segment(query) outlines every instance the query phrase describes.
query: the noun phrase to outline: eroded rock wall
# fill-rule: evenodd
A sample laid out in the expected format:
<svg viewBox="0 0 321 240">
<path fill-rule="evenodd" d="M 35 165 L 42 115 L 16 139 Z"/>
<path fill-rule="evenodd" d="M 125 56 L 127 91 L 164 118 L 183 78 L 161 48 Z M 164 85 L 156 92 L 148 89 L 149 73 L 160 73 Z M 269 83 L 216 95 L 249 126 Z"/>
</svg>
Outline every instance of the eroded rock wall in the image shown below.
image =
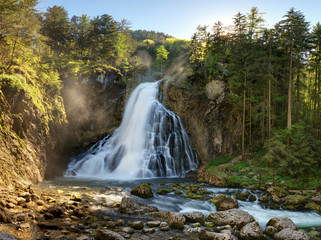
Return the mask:
<svg viewBox="0 0 321 240">
<path fill-rule="evenodd" d="M 197 152 L 201 165 L 201 169 L 208 162 L 220 156 L 231 153 L 239 147 L 239 139 L 241 132 L 240 118 L 232 114 L 231 107 L 227 101 L 227 89 L 225 83 L 221 81 L 213 81 L 208 84 L 202 94 L 195 92 L 189 88 L 185 88 L 175 84 L 176 83 L 162 83 L 163 101 L 166 107 L 176 113 L 182 120 L 185 128 L 189 135 L 192 147 Z"/>
</svg>

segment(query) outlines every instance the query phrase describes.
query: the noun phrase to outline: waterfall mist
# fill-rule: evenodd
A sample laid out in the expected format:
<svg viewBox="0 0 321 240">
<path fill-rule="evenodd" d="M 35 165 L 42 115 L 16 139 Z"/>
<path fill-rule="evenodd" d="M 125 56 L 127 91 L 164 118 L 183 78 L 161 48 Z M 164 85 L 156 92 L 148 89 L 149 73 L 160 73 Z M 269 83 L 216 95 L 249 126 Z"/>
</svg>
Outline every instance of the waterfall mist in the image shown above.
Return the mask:
<svg viewBox="0 0 321 240">
<path fill-rule="evenodd" d="M 188 171 L 196 169 L 198 164 L 197 156 L 191 148 L 188 136 L 183 127 L 180 118 L 170 111 L 165 108 L 158 99 L 159 91 L 159 82 L 141 83 L 131 94 L 126 105 L 124 114 L 121 125 L 111 134 L 93 146 L 88 153 L 74 158 L 69 165 L 67 170 L 64 176 L 71 176 L 122 179 L 146 178 L 159 177 L 183 177 Z"/>
</svg>

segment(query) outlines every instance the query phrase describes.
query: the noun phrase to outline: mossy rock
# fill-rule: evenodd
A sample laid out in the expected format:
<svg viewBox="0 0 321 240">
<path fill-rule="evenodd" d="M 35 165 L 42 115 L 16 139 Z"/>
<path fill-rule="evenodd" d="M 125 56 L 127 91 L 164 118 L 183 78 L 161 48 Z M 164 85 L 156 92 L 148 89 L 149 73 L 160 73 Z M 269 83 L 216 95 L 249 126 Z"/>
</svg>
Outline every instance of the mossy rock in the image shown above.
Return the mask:
<svg viewBox="0 0 321 240">
<path fill-rule="evenodd" d="M 256 196 L 252 194 L 250 194 L 249 199 L 249 201 L 253 202 L 256 201 Z"/>
<path fill-rule="evenodd" d="M 192 192 L 188 192 L 182 196 L 185 198 L 189 198 L 193 199 L 198 200 L 204 199 L 204 196 L 193 194 Z"/>
<path fill-rule="evenodd" d="M 313 210 L 318 213 L 320 214 L 321 213 L 321 209 L 320 205 L 319 205 L 314 202 L 309 202 L 309 203 L 305 205 L 305 209 Z"/>
<path fill-rule="evenodd" d="M 153 197 L 153 191 L 151 187 L 148 183 L 143 183 L 142 185 L 135 187 L 131 190 L 131 194 L 142 198 L 149 198 Z"/>
<path fill-rule="evenodd" d="M 249 192 L 245 192 L 247 193 L 237 193 L 235 197 L 237 199 L 242 201 L 246 201 L 249 195 Z"/>
<path fill-rule="evenodd" d="M 175 195 L 181 195 L 182 193 L 182 191 L 180 190 L 176 190 L 175 193 Z"/>
<path fill-rule="evenodd" d="M 157 194 L 161 195 L 165 195 L 171 192 L 171 190 L 169 189 L 159 189 L 157 192 Z"/>
<path fill-rule="evenodd" d="M 306 197 L 302 195 L 290 195 L 285 198 L 285 208 L 289 210 L 295 210 L 301 208 L 306 205 Z"/>
<path fill-rule="evenodd" d="M 218 211 L 231 209 L 234 208 L 239 208 L 238 203 L 236 199 L 230 196 L 223 194 L 218 194 L 212 199 L 210 201 L 215 204 L 216 207 Z"/>
</svg>

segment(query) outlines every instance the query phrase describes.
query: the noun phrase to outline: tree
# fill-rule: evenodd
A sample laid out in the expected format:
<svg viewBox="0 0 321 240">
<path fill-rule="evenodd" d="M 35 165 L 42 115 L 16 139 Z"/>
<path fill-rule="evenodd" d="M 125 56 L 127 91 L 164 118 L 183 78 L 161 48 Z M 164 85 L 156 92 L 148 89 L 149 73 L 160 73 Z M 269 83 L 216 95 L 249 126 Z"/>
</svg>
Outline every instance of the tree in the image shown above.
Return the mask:
<svg viewBox="0 0 321 240">
<path fill-rule="evenodd" d="M 163 71 L 163 63 L 167 60 L 169 52 L 167 51 L 163 45 L 160 45 L 156 50 L 157 52 L 156 61 L 160 63 L 161 67 L 160 70 L 162 75 Z"/>
<path fill-rule="evenodd" d="M 74 39 L 76 48 L 79 52 L 79 56 L 81 60 L 84 56 L 84 53 L 87 52 L 87 55 L 90 47 L 90 44 L 89 33 L 91 29 L 90 17 L 85 14 L 84 14 L 79 17 L 77 16 L 73 16 L 71 20 L 72 26 L 72 38 Z"/>
<path fill-rule="evenodd" d="M 51 48 L 53 52 L 54 57 L 58 56 L 65 48 L 67 43 L 70 39 L 70 25 L 67 12 L 63 7 L 59 6 L 54 6 L 48 8 L 46 13 L 44 13 L 44 18 L 42 22 L 42 26 L 41 33 L 47 37 L 47 43 Z"/>
<path fill-rule="evenodd" d="M 286 18 L 279 22 L 280 33 L 280 37 L 285 47 L 289 57 L 289 66 L 288 89 L 288 97 L 287 120 L 287 129 L 291 129 L 292 121 L 292 93 L 293 71 L 293 65 L 296 64 L 297 68 L 300 69 L 300 61 L 308 47 L 308 38 L 309 24 L 305 20 L 304 15 L 299 11 L 295 11 L 294 8 L 291 8 L 284 17 Z M 288 145 L 290 144 L 290 140 L 288 137 Z"/>
</svg>

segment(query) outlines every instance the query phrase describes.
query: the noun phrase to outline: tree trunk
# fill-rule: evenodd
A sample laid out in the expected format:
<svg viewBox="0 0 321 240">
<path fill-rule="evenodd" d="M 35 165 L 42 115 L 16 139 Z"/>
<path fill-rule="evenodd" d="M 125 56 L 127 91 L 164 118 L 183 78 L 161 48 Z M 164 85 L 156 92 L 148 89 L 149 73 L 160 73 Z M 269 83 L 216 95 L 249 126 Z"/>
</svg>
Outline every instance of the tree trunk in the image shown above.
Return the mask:
<svg viewBox="0 0 321 240">
<path fill-rule="evenodd" d="M 297 78 L 297 87 L 296 91 L 297 89 L 296 104 L 296 124 L 300 123 L 299 122 L 299 117 L 300 101 L 300 71 L 298 71 Z"/>
<path fill-rule="evenodd" d="M 246 159 L 245 158 L 245 114 L 246 110 L 245 112 L 246 102 L 246 82 L 247 78 L 246 73 L 245 71 L 244 82 L 243 99 L 243 108 L 242 125 L 242 160 Z"/>
<path fill-rule="evenodd" d="M 290 66 L 289 75 L 288 92 L 288 104 L 287 121 L 287 129 L 291 129 L 292 121 L 292 70 L 293 64 L 292 49 L 290 52 Z M 287 146 L 291 145 L 290 144 L 290 137 L 288 134 L 287 139 Z"/>
</svg>

